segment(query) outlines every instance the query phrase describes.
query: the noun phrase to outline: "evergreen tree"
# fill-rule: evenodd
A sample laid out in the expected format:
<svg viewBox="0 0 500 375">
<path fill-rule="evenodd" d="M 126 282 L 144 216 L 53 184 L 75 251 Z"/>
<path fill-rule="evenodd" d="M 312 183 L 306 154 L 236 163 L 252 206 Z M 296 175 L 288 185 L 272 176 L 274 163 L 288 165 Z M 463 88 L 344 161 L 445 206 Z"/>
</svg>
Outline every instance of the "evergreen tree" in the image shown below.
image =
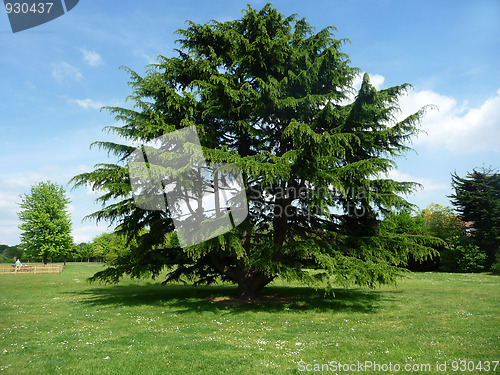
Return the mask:
<svg viewBox="0 0 500 375">
<path fill-rule="evenodd" d="M 26 257 L 42 259 L 45 264 L 49 258 L 64 257 L 72 249 L 71 222 L 67 208 L 69 200 L 65 195 L 64 189 L 60 186 L 49 181 L 32 186 L 30 195 L 24 195 L 20 204 L 22 210 L 17 214 L 22 223 L 19 227 L 22 231 L 20 248 L 26 250 Z"/>
<path fill-rule="evenodd" d="M 285 17 L 268 4 L 261 10 L 248 8 L 241 19 L 227 22 L 212 22 L 202 25 L 190 23 L 188 29 L 178 31 L 180 47 L 175 57 L 160 57 L 144 77 L 127 68 L 131 78 L 133 109 L 114 107 L 107 108 L 123 125 L 108 128 L 129 141 L 128 145 L 106 142 L 95 143 L 118 157 L 118 163 L 97 165 L 94 171 L 73 177 L 74 187 L 88 185 L 105 193 L 99 199 L 104 208 L 90 216 L 98 220 L 111 220 L 119 226 L 119 230 L 139 244 L 92 278 L 116 282 L 125 273 L 137 278 L 149 273 L 155 278 L 166 266 L 170 271 L 167 281 L 187 276 L 202 284 L 221 279 L 238 284 L 238 297 L 250 299 L 277 276 L 312 284 L 325 277 L 335 276 L 337 281 L 372 286 L 393 281 L 400 276 L 410 250 L 420 259 L 433 252 L 420 238 L 399 243 L 398 236 L 380 231 L 378 215 L 412 206 L 399 195 L 411 193 L 418 184 L 407 182 L 398 182 L 382 177 L 396 165 L 392 159 L 403 154 L 409 149 L 406 143 L 415 133 L 424 109 L 397 123 L 394 116 L 398 109 L 398 97 L 410 87 L 406 84 L 379 91 L 372 86 L 366 74 L 353 102 L 346 104 L 353 90 L 351 85 L 358 70 L 350 67 L 348 57 L 340 50 L 345 40 L 334 39 L 334 27 L 316 31 L 304 20 L 295 15 Z M 195 126 L 208 163 L 231 163 L 241 168 L 249 202 L 247 219 L 232 231 L 197 245 L 179 248 L 170 212 L 144 210 L 137 207 L 132 197 L 127 159 L 135 149 L 129 144 L 140 144 L 188 126 Z M 323 272 L 308 272 L 305 267 L 319 269 Z"/>
<path fill-rule="evenodd" d="M 476 244 L 487 255 L 486 268 L 489 269 L 495 260 L 495 256 L 500 250 L 500 173 L 492 169 L 484 169 L 481 171 L 474 169 L 471 173 L 467 173 L 466 177 L 460 177 L 455 173 L 452 174 L 452 186 L 455 192 L 450 196 L 452 204 L 460 215 L 463 221 L 472 223 L 472 229 L 470 233 Z"/>
</svg>

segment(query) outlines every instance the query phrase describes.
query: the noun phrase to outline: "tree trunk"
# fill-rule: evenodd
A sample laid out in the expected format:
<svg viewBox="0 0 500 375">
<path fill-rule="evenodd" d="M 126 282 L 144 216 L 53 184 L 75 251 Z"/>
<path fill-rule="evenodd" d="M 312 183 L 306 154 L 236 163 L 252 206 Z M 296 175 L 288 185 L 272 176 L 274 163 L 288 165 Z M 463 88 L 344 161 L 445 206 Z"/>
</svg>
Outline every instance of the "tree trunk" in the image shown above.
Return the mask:
<svg viewBox="0 0 500 375">
<path fill-rule="evenodd" d="M 237 298 L 242 300 L 251 301 L 255 299 L 263 288 L 273 280 L 273 277 L 270 277 L 258 271 L 254 271 L 249 273 L 244 274 L 238 281 Z"/>
<path fill-rule="evenodd" d="M 237 267 L 232 267 L 228 266 L 223 262 L 219 258 L 215 252 L 209 254 L 212 265 L 216 270 L 230 279 L 238 285 L 237 298 L 249 301 L 254 300 L 262 289 L 275 278 L 272 276 L 268 276 L 260 271 L 250 271 L 243 266 Z"/>
</svg>

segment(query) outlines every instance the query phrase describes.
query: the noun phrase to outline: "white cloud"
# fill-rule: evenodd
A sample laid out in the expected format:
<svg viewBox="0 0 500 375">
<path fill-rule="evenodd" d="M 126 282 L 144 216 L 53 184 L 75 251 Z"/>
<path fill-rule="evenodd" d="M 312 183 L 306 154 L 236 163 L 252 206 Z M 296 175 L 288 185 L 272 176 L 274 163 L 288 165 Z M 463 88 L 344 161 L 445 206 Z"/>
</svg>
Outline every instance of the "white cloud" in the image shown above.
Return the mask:
<svg viewBox="0 0 500 375">
<path fill-rule="evenodd" d="M 20 201 L 19 195 L 11 192 L 0 191 L 0 210 L 4 213 L 6 212 L 15 213 L 19 206 L 18 206 L 17 202 Z"/>
<path fill-rule="evenodd" d="M 356 75 L 353 80 L 352 85 L 353 91 L 347 93 L 347 98 L 338 102 L 339 105 L 348 105 L 354 101 L 362 84 L 364 72 Z M 374 89 L 380 90 L 383 85 L 385 81 L 385 77 L 377 74 L 368 74 L 370 79 L 370 84 L 376 88 Z"/>
<path fill-rule="evenodd" d="M 101 108 L 106 105 L 104 103 L 100 101 L 96 101 L 89 98 L 85 98 L 87 99 L 69 99 L 68 102 L 70 103 L 74 103 L 81 107 L 85 109 L 101 109 Z"/>
<path fill-rule="evenodd" d="M 409 202 L 416 205 L 421 209 L 427 207 L 431 202 L 435 202 L 446 205 L 446 203 L 442 199 L 453 192 L 449 183 L 439 182 L 432 178 L 426 177 L 420 177 L 407 173 L 401 172 L 398 170 L 391 170 L 387 175 L 383 175 L 382 178 L 388 178 L 400 182 L 414 182 L 419 184 L 422 186 L 416 188 L 413 193 L 407 194 L 401 194 L 400 196 Z"/>
<path fill-rule="evenodd" d="M 38 182 L 47 180 L 46 176 L 42 173 L 38 172 L 30 172 L 22 176 L 6 177 L 2 179 L 2 184 L 7 187 L 14 188 L 27 188 L 34 184 Z"/>
<path fill-rule="evenodd" d="M 496 94 L 477 107 L 470 108 L 468 102 L 458 103 L 456 99 L 450 96 L 445 96 L 430 90 L 412 91 L 400 97 L 401 112 L 396 116 L 399 121 L 427 105 L 432 105 L 436 108 L 428 111 L 422 121 L 421 128 L 426 131 L 413 140 L 413 144 L 427 144 L 435 148 L 443 147 L 456 154 L 465 154 L 482 151 L 500 152 L 500 88 Z M 369 74 L 371 83 L 378 91 L 383 85 L 386 78 L 377 74 Z M 358 91 L 361 85 L 363 74 L 356 76 L 353 82 L 353 87 Z M 354 100 L 353 96 L 340 104 L 346 104 Z"/>
<path fill-rule="evenodd" d="M 369 74 L 370 84 L 376 88 L 374 89 L 380 90 L 382 87 L 385 81 L 385 77 L 381 75 L 375 74 Z M 353 87 L 358 91 L 361 87 L 362 82 L 364 73 L 363 73 L 356 75 L 353 81 Z"/>
<path fill-rule="evenodd" d="M 102 57 L 95 51 L 90 51 L 82 48 L 81 53 L 82 51 L 84 61 L 90 66 L 92 67 L 96 67 L 103 64 L 104 63 Z"/>
<path fill-rule="evenodd" d="M 142 51 L 138 50 L 134 50 L 133 53 L 136 57 L 137 56 L 144 58 L 147 62 L 147 64 L 154 64 L 158 62 L 156 58 L 154 58 Z"/>
<path fill-rule="evenodd" d="M 421 184 L 422 188 L 416 190 L 413 196 L 426 197 L 431 195 L 439 191 L 446 191 L 450 189 L 449 184 L 439 183 L 434 182 L 431 178 L 421 177 L 416 177 L 409 174 L 400 172 L 399 170 L 394 169 L 388 172 L 387 177 L 393 180 L 400 182 L 415 182 Z"/>
<path fill-rule="evenodd" d="M 29 172 L 21 172 L 17 174 L 2 178 L 1 183 L 2 188 L 13 189 L 28 189 L 33 185 L 37 183 L 50 180 L 51 181 L 59 184 L 65 187 L 68 181 L 77 174 L 87 171 L 91 169 L 89 166 L 82 165 L 62 167 L 61 166 L 49 165 L 50 166 L 45 166 Z"/>
<path fill-rule="evenodd" d="M 21 201 L 19 194 L 9 191 L 0 191 L 0 244 L 15 245 L 19 242 L 19 237 L 20 231 L 18 227 L 20 223 L 17 214 L 20 210 L 18 203 Z"/>
<path fill-rule="evenodd" d="M 108 227 L 108 224 L 102 223 L 97 224 L 82 226 L 76 228 L 72 231 L 74 243 L 78 244 L 82 242 L 89 242 L 95 237 L 103 233 L 112 231 L 114 227 Z"/>
<path fill-rule="evenodd" d="M 63 61 L 53 65 L 52 74 L 55 79 L 60 83 L 61 83 L 67 79 L 78 81 L 80 81 L 83 76 L 79 70 L 75 67 L 64 61 Z"/>
<path fill-rule="evenodd" d="M 104 102 L 99 100 L 89 99 L 91 98 L 79 99 L 70 98 L 66 100 L 68 104 L 75 104 L 82 108 L 86 110 L 90 109 L 95 110 L 99 110 L 105 106 L 123 106 L 124 102 L 117 99 L 111 99 Z"/>
<path fill-rule="evenodd" d="M 13 220 L 6 219 L 8 220 L 0 220 L 0 244 L 4 244 L 12 246 L 19 244 L 19 235 L 21 231 L 17 226 L 21 223 L 17 220 L 11 219 Z"/>
<path fill-rule="evenodd" d="M 470 108 L 467 102 L 459 103 L 453 97 L 441 95 L 432 91 L 424 90 L 410 93 L 400 99 L 400 103 L 402 111 L 400 118 L 407 116 L 426 105 L 432 104 L 436 106 L 438 110 L 432 110 L 428 112 L 421 123 L 421 127 L 428 134 L 422 134 L 414 140 L 414 144 L 427 144 L 436 148 L 443 147 L 457 154 L 464 154 L 482 151 L 500 151 L 500 88 L 496 94 L 476 108 Z"/>
</svg>

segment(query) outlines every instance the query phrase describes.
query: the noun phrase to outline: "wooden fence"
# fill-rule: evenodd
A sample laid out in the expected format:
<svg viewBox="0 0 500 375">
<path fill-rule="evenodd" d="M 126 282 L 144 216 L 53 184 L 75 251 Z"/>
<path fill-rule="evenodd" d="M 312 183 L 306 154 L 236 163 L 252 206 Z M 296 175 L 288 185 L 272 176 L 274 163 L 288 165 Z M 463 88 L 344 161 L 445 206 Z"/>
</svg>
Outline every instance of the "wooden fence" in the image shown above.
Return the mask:
<svg viewBox="0 0 500 375">
<path fill-rule="evenodd" d="M 47 274 L 60 273 L 63 269 L 64 265 L 23 265 L 18 269 L 14 266 L 10 265 L 8 266 L 0 266 L 0 274 L 13 274 L 22 273 L 43 274 Z"/>
</svg>

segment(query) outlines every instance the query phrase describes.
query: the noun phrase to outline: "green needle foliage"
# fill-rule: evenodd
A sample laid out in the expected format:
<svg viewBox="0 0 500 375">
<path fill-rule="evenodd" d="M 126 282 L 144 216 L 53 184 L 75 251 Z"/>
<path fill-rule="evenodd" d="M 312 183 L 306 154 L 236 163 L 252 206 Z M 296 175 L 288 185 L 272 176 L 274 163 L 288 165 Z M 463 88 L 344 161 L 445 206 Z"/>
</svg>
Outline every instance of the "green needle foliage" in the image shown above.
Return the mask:
<svg viewBox="0 0 500 375">
<path fill-rule="evenodd" d="M 405 235 L 406 240 L 401 242 L 401 235 L 379 231 L 379 216 L 412 206 L 400 196 L 412 192 L 418 185 L 414 183 L 393 181 L 382 177 L 395 166 L 393 159 L 409 150 L 407 143 L 415 134 L 424 109 L 400 121 L 395 120 L 399 97 L 410 87 L 406 84 L 379 91 L 371 85 L 367 73 L 353 101 L 352 81 L 358 73 L 341 49 L 346 40 L 334 39 L 334 28 L 326 28 L 317 32 L 304 20 L 295 15 L 285 17 L 269 4 L 259 11 L 248 7 L 240 20 L 202 24 L 189 23 L 188 29 L 178 31 L 180 47 L 175 57 L 160 57 L 143 78 L 130 69 L 133 109 L 107 107 L 121 125 L 108 128 L 132 144 L 141 144 L 170 132 L 195 125 L 208 163 L 231 163 L 241 168 L 249 201 L 249 215 L 247 220 L 229 233 L 184 249 L 179 247 L 169 212 L 141 210 L 134 205 L 126 161 L 135 147 L 102 141 L 95 144 L 120 158 L 116 164 L 98 164 L 94 171 L 74 176 L 74 186 L 88 185 L 105 193 L 98 199 L 105 205 L 90 218 L 115 222 L 121 231 L 139 244 L 92 279 L 116 282 L 124 274 L 157 276 L 166 266 L 170 271 L 167 281 L 189 278 L 198 283 L 209 283 L 220 279 L 238 284 L 238 297 L 251 299 L 274 278 L 280 277 L 312 284 L 327 276 L 334 276 L 338 281 L 372 286 L 393 282 L 401 275 L 410 250 L 420 260 L 433 252 L 421 237 Z"/>
<path fill-rule="evenodd" d="M 71 222 L 67 207 L 70 201 L 65 194 L 65 190 L 60 186 L 49 181 L 32 186 L 30 195 L 24 195 L 19 205 L 21 209 L 18 216 L 22 223 L 19 227 L 22 231 L 20 248 L 26 250 L 25 255 L 30 258 L 41 259 L 46 263 L 48 259 L 52 259 L 58 257 L 64 257 L 71 250 L 73 241 L 71 234 Z"/>
<path fill-rule="evenodd" d="M 491 168 L 481 170 L 475 169 L 464 177 L 460 177 L 456 173 L 452 174 L 452 186 L 454 190 L 454 194 L 450 195 L 451 201 L 464 221 L 472 222 L 473 229 L 471 232 L 472 237 L 476 245 L 487 254 L 486 268 L 489 269 L 493 263 L 497 254 L 500 254 L 500 173 L 496 170 Z"/>
</svg>

